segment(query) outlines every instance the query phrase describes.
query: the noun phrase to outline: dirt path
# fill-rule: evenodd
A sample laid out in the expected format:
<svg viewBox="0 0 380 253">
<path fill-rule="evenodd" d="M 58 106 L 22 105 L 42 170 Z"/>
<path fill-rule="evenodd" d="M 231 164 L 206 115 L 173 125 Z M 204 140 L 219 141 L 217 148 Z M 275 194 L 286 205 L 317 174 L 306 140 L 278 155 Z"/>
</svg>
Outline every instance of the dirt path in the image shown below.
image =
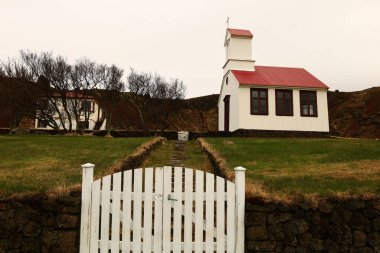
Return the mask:
<svg viewBox="0 0 380 253">
<path fill-rule="evenodd" d="M 211 164 L 206 154 L 202 151 L 198 142 L 196 141 L 164 141 L 164 143 L 154 151 L 152 153 L 146 160 L 141 167 L 149 167 L 166 166 L 164 165 L 171 166 L 186 167 L 204 170 L 207 171 L 212 171 L 213 169 Z"/>
</svg>

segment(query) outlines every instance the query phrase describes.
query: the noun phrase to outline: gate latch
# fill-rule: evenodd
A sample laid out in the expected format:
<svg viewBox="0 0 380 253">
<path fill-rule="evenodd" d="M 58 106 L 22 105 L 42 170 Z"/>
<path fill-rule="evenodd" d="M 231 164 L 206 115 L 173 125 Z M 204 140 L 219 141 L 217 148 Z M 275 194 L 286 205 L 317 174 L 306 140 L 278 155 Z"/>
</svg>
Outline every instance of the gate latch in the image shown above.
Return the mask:
<svg viewBox="0 0 380 253">
<path fill-rule="evenodd" d="M 177 199 L 175 199 L 172 194 L 168 194 L 168 200 L 177 201 L 179 200 Z"/>
</svg>

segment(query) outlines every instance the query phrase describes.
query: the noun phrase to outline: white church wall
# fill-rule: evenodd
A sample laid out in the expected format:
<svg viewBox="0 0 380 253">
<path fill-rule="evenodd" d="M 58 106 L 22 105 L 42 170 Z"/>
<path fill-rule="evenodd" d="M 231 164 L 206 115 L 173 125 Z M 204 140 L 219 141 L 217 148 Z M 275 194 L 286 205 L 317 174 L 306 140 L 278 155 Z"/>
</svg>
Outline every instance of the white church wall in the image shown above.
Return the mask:
<svg viewBox="0 0 380 253">
<path fill-rule="evenodd" d="M 225 77 L 228 78 L 228 85 L 226 85 L 226 79 L 224 81 L 222 91 L 219 99 L 218 106 L 218 130 L 220 131 L 224 131 L 224 103 L 223 99 L 224 99 L 226 95 L 230 95 L 230 108 L 229 127 L 229 131 L 233 131 L 239 128 L 239 86 L 238 82 L 234 76 L 230 73 Z"/>
<path fill-rule="evenodd" d="M 305 117 L 300 115 L 300 104 L 299 89 L 293 89 L 293 116 L 276 116 L 275 105 L 275 88 L 268 88 L 268 115 L 250 115 L 250 86 L 245 87 L 240 87 L 239 92 L 239 129 L 270 130 L 304 131 L 309 131 L 328 132 L 329 130 L 327 94 L 327 90 L 317 90 L 317 103 L 318 117 Z M 261 87 L 265 89 L 269 87 Z"/>
</svg>

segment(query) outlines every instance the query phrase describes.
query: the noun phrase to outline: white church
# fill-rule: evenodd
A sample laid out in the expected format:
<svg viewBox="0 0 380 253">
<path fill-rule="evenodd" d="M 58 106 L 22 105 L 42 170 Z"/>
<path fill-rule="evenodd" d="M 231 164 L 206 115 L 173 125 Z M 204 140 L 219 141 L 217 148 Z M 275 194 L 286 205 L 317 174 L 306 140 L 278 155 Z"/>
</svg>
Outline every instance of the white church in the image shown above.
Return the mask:
<svg viewBox="0 0 380 253">
<path fill-rule="evenodd" d="M 252 41 L 253 35 L 249 30 L 227 29 L 224 43 L 226 59 L 223 68 L 223 77 L 218 104 L 218 127 L 220 131 L 257 130 L 296 131 L 329 133 L 327 94 L 329 87 L 302 68 L 297 68 L 262 66 L 257 66 L 252 58 Z"/>
</svg>

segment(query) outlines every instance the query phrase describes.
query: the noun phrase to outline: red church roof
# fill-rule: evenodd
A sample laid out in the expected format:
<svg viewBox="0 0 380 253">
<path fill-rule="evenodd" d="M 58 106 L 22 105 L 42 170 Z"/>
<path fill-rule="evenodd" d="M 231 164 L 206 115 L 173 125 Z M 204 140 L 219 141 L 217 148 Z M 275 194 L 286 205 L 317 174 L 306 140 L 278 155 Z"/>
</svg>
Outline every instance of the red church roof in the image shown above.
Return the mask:
<svg viewBox="0 0 380 253">
<path fill-rule="evenodd" d="M 253 36 L 253 35 L 249 30 L 235 29 L 228 28 L 227 30 L 231 35 L 232 36 L 251 37 L 250 38 L 254 37 Z"/>
<path fill-rule="evenodd" d="M 232 74 L 236 77 L 240 85 L 247 85 L 270 86 L 300 87 L 309 88 L 315 88 L 328 89 L 329 87 L 315 77 L 304 69 L 300 68 L 277 67 L 261 66 L 255 66 L 255 71 L 231 70 Z"/>
</svg>

